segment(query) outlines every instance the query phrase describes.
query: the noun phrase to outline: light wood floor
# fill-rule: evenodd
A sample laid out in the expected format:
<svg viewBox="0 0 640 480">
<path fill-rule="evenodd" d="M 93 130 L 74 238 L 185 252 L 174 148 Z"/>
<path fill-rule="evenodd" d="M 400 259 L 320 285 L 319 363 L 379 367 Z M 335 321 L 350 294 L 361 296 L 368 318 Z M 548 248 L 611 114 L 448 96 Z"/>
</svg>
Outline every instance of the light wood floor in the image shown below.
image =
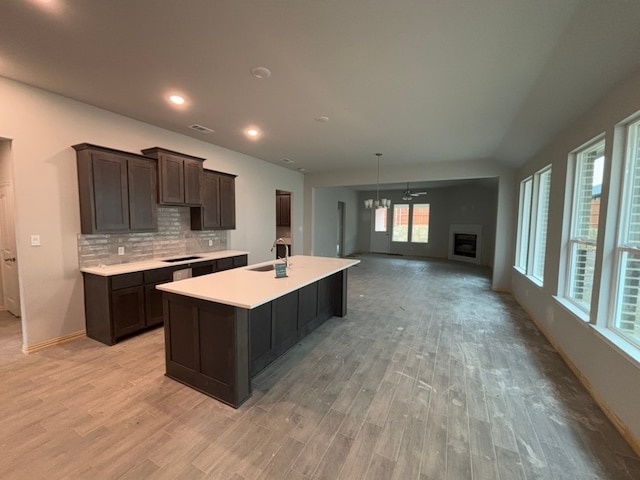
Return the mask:
<svg viewBox="0 0 640 480">
<path fill-rule="evenodd" d="M 640 479 L 640 461 L 509 294 L 491 292 L 487 269 L 458 263 L 365 256 L 360 266 L 350 269 L 349 314 L 344 318 L 333 318 L 254 379 L 254 396 L 237 411 L 163 376 L 164 358 L 162 329 L 107 347 L 86 338 L 25 356 L 20 353 L 20 325 L 6 314 L 0 318 L 0 478 L 5 479 L 325 479 L 507 480 L 528 479 Z"/>
</svg>

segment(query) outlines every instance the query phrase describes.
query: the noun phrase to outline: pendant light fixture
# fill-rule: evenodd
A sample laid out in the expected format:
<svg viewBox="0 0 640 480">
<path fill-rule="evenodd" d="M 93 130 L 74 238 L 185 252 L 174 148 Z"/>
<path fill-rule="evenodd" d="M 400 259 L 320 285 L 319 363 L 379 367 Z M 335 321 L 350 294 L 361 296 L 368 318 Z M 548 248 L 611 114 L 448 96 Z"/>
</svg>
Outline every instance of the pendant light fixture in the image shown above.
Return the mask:
<svg viewBox="0 0 640 480">
<path fill-rule="evenodd" d="M 380 170 L 380 160 L 383 153 L 378 153 L 374 154 L 378 157 L 377 164 L 377 173 L 376 196 L 376 200 L 368 199 L 364 201 L 365 208 L 369 209 L 374 208 L 389 208 L 391 205 L 391 201 L 385 198 L 379 200 L 379 192 Z"/>
</svg>

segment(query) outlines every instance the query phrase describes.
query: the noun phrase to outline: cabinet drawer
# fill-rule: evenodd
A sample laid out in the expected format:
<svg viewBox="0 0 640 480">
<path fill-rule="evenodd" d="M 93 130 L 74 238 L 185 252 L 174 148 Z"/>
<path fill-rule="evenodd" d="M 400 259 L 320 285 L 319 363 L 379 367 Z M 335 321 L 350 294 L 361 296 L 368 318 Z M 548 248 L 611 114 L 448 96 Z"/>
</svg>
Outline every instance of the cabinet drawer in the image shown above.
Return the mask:
<svg viewBox="0 0 640 480">
<path fill-rule="evenodd" d="M 168 282 L 172 281 L 174 269 L 172 268 L 159 268 L 161 269 L 156 269 L 144 271 L 144 283 L 147 284 Z"/>
<path fill-rule="evenodd" d="M 227 258 L 223 258 L 217 259 L 217 271 L 229 270 L 230 269 L 234 268 L 233 257 L 225 257 Z"/>
<path fill-rule="evenodd" d="M 248 262 L 247 255 L 239 255 L 241 256 L 237 256 L 233 257 L 233 267 L 235 268 L 244 266 L 248 266 Z"/>
<path fill-rule="evenodd" d="M 135 272 L 126 274 L 111 276 L 111 289 L 114 290 L 122 289 L 137 286 L 143 285 L 143 276 L 142 272 Z"/>
</svg>

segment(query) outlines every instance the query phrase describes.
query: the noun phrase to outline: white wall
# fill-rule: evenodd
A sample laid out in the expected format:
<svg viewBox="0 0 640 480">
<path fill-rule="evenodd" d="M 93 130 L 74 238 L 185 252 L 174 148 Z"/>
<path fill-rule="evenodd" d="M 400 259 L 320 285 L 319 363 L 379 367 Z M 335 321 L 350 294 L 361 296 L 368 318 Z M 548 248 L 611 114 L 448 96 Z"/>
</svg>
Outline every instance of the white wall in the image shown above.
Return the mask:
<svg viewBox="0 0 640 480">
<path fill-rule="evenodd" d="M 229 248 L 250 251 L 250 263 L 271 259 L 270 249 L 275 237 L 275 189 L 293 192 L 293 245 L 302 245 L 303 190 L 304 186 L 302 174 L 254 158 L 146 124 L 0 77 L 0 137 L 11 139 L 17 219 L 16 223 L 23 321 L 23 347 L 28 348 L 84 330 L 83 289 L 81 276 L 79 272 L 76 237 L 80 229 L 75 152 L 70 145 L 85 142 L 133 152 L 149 147 L 159 146 L 205 158 L 205 167 L 238 175 L 236 182 L 237 229 L 229 233 Z M 30 234 L 41 234 L 42 247 L 30 247 Z"/>
<path fill-rule="evenodd" d="M 607 151 L 606 155 L 608 164 L 605 170 L 605 181 L 610 175 L 615 125 L 640 110 L 640 71 L 614 89 L 580 119 L 527 162 L 517 175 L 515 186 L 527 176 L 548 164 L 552 164 L 552 178 L 548 235 L 543 288 L 538 286 L 516 270 L 512 272 L 512 293 L 581 374 L 603 406 L 617 417 L 637 444 L 640 437 L 640 410 L 637 405 L 640 394 L 640 365 L 608 339 L 604 327 L 589 324 L 578 318 L 553 298 L 562 286 L 561 276 L 563 268 L 563 242 L 564 222 L 569 206 L 565 204 L 565 188 L 567 180 L 567 161 L 569 153 L 602 133 L 606 134 Z M 599 241 L 600 247 L 614 237 L 618 186 L 612 184 L 611 189 L 604 187 L 600 215 L 602 220 L 607 222 L 607 232 L 601 230 Z M 610 271 L 597 264 L 595 272 L 596 285 L 602 284 L 607 292 L 611 278 Z M 602 298 L 600 322 L 606 323 L 609 304 L 606 298 Z"/>
<path fill-rule="evenodd" d="M 313 192 L 315 200 L 313 204 L 313 238 L 312 251 L 315 256 L 336 257 L 338 210 L 338 202 L 345 202 L 345 225 L 343 250 L 345 255 L 350 255 L 356 251 L 357 220 L 357 205 L 358 199 L 357 195 L 353 190 L 344 188 L 316 188 Z"/>
<path fill-rule="evenodd" d="M 498 190 L 497 178 L 494 184 L 482 185 L 474 184 L 461 187 L 427 188 L 428 195 L 414 198 L 412 203 L 429 203 L 430 209 L 429 242 L 425 244 L 391 242 L 390 253 L 395 254 L 442 258 L 447 258 L 449 251 L 449 227 L 453 224 L 477 224 L 482 226 L 481 264 L 492 267 L 494 262 L 495 237 Z M 372 210 L 364 209 L 364 199 L 375 198 L 376 192 L 359 192 L 358 251 L 370 251 L 370 235 L 373 221 Z M 403 191 L 380 190 L 380 198 L 390 198 L 392 205 L 408 203 L 402 199 Z"/>
<path fill-rule="evenodd" d="M 493 259 L 493 269 L 492 288 L 499 290 L 506 290 L 510 288 L 513 251 L 514 221 L 514 214 L 517 203 L 516 191 L 514 185 L 514 173 L 512 169 L 491 160 L 480 159 L 469 161 L 447 161 L 416 165 L 386 166 L 381 167 L 380 176 L 387 183 L 404 183 L 410 178 L 412 182 L 460 179 L 498 178 L 497 207 L 495 218 L 495 229 L 498 233 L 495 239 Z M 304 243 L 305 252 L 311 252 L 315 225 L 313 214 L 316 207 L 314 202 L 323 200 L 314 198 L 313 191 L 323 187 L 346 187 L 360 185 L 376 184 L 376 169 L 359 169 L 323 174 L 310 174 L 305 177 L 305 209 L 304 226 L 305 230 Z M 365 250 L 367 240 L 363 236 L 369 233 L 362 233 L 362 228 L 358 228 L 358 248 Z M 358 202 L 358 221 L 361 225 L 366 220 Z"/>
</svg>

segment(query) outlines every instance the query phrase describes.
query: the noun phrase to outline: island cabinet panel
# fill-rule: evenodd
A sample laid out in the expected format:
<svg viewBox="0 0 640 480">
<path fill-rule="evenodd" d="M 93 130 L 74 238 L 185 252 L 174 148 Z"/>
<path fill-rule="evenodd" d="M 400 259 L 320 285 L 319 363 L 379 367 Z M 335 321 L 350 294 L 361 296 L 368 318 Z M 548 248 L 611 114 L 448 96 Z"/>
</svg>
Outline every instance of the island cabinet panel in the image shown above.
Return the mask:
<svg viewBox="0 0 640 480">
<path fill-rule="evenodd" d="M 81 224 L 81 233 L 85 234 L 153 231 L 157 229 L 157 162 L 151 158 L 85 143 L 73 146 L 77 153 L 77 163 Z"/>
<path fill-rule="evenodd" d="M 299 297 L 298 328 L 301 330 L 305 329 L 308 324 L 314 320 L 315 320 L 318 314 L 318 293 L 319 281 L 302 288 L 299 291 Z"/>
<path fill-rule="evenodd" d="M 298 302 L 299 292 L 295 291 L 279 298 L 273 301 L 274 317 L 274 344 L 276 352 L 278 356 L 290 348 L 298 340 Z"/>
<path fill-rule="evenodd" d="M 235 307 L 213 302 L 209 302 L 164 292 L 163 298 L 165 319 L 166 375 L 233 406 L 237 407 L 250 396 L 250 385 L 248 363 L 248 317 L 245 312 L 238 312 Z"/>
<path fill-rule="evenodd" d="M 260 306 L 250 311 L 250 371 L 252 376 L 267 366 L 274 358 L 271 354 L 273 347 L 272 308 L 272 302 Z"/>
<path fill-rule="evenodd" d="M 158 147 L 154 147 L 142 150 L 143 154 L 158 160 L 159 182 L 159 203 L 170 205 L 190 205 L 197 206 L 202 204 L 200 187 L 202 179 L 203 165 L 204 159 Z"/>
</svg>

